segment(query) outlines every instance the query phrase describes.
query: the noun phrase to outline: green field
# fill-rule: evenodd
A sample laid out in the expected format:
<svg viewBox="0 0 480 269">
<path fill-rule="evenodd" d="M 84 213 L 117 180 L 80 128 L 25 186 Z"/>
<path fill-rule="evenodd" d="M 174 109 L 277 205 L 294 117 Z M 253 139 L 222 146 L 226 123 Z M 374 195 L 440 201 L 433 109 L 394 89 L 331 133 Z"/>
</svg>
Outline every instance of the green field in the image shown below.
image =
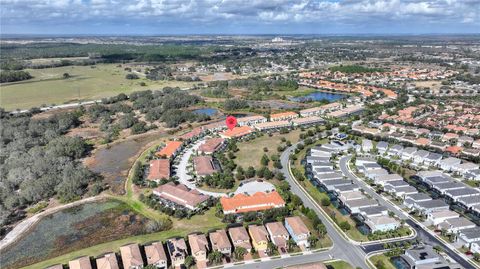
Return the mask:
<svg viewBox="0 0 480 269">
<path fill-rule="evenodd" d="M 389 258 L 383 254 L 378 254 L 370 257 L 369 259 L 377 268 L 377 263 L 382 263 L 385 269 L 396 269 L 396 267 L 391 262 Z"/>
<path fill-rule="evenodd" d="M 133 91 L 150 89 L 154 90 L 168 86 L 186 88 L 194 84 L 190 82 L 166 81 L 151 81 L 144 78 L 133 80 L 126 79 L 125 76 L 128 72 L 116 64 L 99 64 L 95 66 L 70 66 L 54 68 L 40 69 L 26 69 L 34 78 L 29 80 L 2 84 L 0 88 L 0 106 L 6 110 L 27 109 L 36 106 L 57 104 L 55 105 L 71 102 L 76 102 L 80 100 L 97 100 L 102 98 L 116 95 L 120 93 L 129 93 Z M 68 73 L 72 77 L 67 79 L 62 78 L 64 73 Z M 145 82 L 147 86 L 140 86 L 140 82 Z"/>
<path fill-rule="evenodd" d="M 353 269 L 353 267 L 348 263 L 342 260 L 338 260 L 340 261 L 328 262 L 324 263 L 334 268 L 335 269 Z"/>
</svg>

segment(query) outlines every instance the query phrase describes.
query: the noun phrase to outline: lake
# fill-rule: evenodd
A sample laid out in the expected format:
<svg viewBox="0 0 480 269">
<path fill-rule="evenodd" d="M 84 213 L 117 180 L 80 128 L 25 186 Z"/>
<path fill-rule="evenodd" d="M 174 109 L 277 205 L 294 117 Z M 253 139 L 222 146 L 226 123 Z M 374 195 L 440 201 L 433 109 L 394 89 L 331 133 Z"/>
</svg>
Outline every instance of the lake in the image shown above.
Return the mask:
<svg viewBox="0 0 480 269">
<path fill-rule="evenodd" d="M 193 113 L 200 114 L 204 114 L 210 116 L 212 116 L 218 113 L 218 110 L 213 108 L 200 108 L 202 109 L 197 109 L 193 110 Z"/>
<path fill-rule="evenodd" d="M 347 96 L 344 94 L 333 93 L 321 91 L 316 91 L 318 92 L 311 93 L 307 95 L 291 98 L 292 101 L 302 102 L 313 101 L 317 101 L 326 100 L 330 102 L 333 102 L 344 98 Z"/>
</svg>

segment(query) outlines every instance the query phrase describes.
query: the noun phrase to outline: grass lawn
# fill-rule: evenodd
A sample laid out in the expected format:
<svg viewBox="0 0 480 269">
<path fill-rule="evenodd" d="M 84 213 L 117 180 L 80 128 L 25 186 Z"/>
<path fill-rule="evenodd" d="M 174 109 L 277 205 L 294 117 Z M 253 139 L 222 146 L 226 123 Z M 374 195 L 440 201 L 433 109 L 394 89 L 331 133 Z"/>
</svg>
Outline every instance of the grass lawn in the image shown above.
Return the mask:
<svg viewBox="0 0 480 269">
<path fill-rule="evenodd" d="M 188 220 L 182 220 L 180 221 L 174 220 L 173 229 L 167 231 L 155 233 L 136 236 L 97 245 L 76 251 L 54 258 L 29 266 L 23 268 L 44 268 L 56 264 L 65 264 L 69 261 L 77 257 L 84 256 L 91 256 L 96 257 L 107 252 L 118 252 L 120 247 L 121 246 L 130 243 L 135 243 L 144 244 L 155 241 L 164 241 L 169 238 L 177 236 L 183 237 L 190 233 L 195 231 L 206 232 L 211 229 L 215 229 L 224 228 L 225 226 L 219 219 L 214 216 L 215 210 L 213 207 L 203 215 L 197 215 Z"/>
<path fill-rule="evenodd" d="M 271 137 L 266 134 L 262 136 L 249 141 L 241 142 L 237 143 L 239 150 L 236 154 L 236 158 L 234 160 L 236 164 L 241 166 L 245 169 L 250 166 L 257 168 L 261 167 L 260 161 L 264 153 L 269 157 L 275 154 L 280 154 L 277 150 L 278 145 L 285 145 L 285 143 L 281 142 L 281 138 L 284 137 L 288 140 L 292 142 L 292 144 L 298 141 L 301 130 L 299 129 L 290 131 L 288 134 L 282 134 L 276 133 Z M 264 147 L 268 148 L 268 152 L 264 152 L 263 149 Z"/>
<path fill-rule="evenodd" d="M 348 263 L 342 260 L 338 261 L 330 262 L 328 262 L 325 263 L 325 265 L 333 267 L 335 269 L 353 269 L 353 267 Z"/>
<path fill-rule="evenodd" d="M 133 91 L 151 89 L 151 90 L 160 89 L 166 86 L 178 86 L 182 88 L 190 87 L 194 84 L 190 82 L 166 81 L 151 81 L 144 78 L 135 80 L 128 80 L 124 77 L 128 72 L 114 64 L 99 64 L 95 66 L 70 66 L 54 68 L 40 69 L 30 69 L 26 70 L 35 78 L 29 80 L 2 84 L 0 88 L 0 106 L 8 110 L 21 109 L 26 109 L 36 106 L 56 104 L 62 104 L 68 102 L 83 100 L 93 100 L 116 95 L 120 93 L 129 93 Z M 68 79 L 63 79 L 63 73 L 69 73 L 72 77 Z M 140 86 L 140 82 L 145 82 L 146 86 Z"/>
<path fill-rule="evenodd" d="M 372 256 L 368 259 L 375 265 L 375 267 L 378 262 L 382 262 L 384 266 L 385 269 L 396 269 L 396 268 L 390 261 L 390 259 L 383 254 L 379 254 L 377 255 Z"/>
</svg>

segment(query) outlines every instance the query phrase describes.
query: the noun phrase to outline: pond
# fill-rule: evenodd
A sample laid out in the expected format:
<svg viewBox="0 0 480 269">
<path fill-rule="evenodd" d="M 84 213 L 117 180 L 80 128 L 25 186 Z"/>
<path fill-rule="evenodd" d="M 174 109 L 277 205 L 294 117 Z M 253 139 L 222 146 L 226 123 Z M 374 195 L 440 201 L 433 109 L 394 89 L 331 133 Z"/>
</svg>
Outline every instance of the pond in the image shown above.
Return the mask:
<svg viewBox="0 0 480 269">
<path fill-rule="evenodd" d="M 368 226 L 364 224 L 361 225 L 356 226 L 356 227 L 360 232 L 361 234 L 366 235 L 370 234 L 370 230 Z"/>
<path fill-rule="evenodd" d="M 210 116 L 216 115 L 219 111 L 217 109 L 211 108 L 200 108 L 202 109 L 197 109 L 193 110 L 193 113 L 200 114 L 204 114 Z"/>
<path fill-rule="evenodd" d="M 330 102 L 333 102 L 344 98 L 348 95 L 343 94 L 333 93 L 321 91 L 316 91 L 316 92 L 306 95 L 292 98 L 289 100 L 300 102 L 315 101 L 319 101 L 326 100 Z"/>
<path fill-rule="evenodd" d="M 133 139 L 129 139 L 113 144 L 109 147 L 105 147 L 98 150 L 94 153 L 93 161 L 88 164 L 88 168 L 93 171 L 99 173 L 104 176 L 106 182 L 109 184 L 112 191 L 117 194 L 124 194 L 124 182 L 127 174 L 134 161 L 134 157 L 144 149 L 146 145 L 155 140 L 159 139 L 160 135 L 157 133 L 152 133 Z"/>
<path fill-rule="evenodd" d="M 2 252 L 0 259 L 0 263 L 4 269 L 21 267 L 76 250 L 97 244 L 143 233 L 144 231 L 146 219 L 135 214 L 124 204 L 120 202 L 110 200 L 106 201 L 86 204 L 57 212 L 42 219 L 37 224 L 28 234 Z"/>
</svg>

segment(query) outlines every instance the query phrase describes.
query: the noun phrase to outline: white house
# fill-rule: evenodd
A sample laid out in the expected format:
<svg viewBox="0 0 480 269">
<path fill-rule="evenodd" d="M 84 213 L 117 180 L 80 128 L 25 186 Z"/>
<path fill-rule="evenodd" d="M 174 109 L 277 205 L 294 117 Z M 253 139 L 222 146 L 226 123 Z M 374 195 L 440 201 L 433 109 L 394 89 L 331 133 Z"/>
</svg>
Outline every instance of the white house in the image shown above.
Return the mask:
<svg viewBox="0 0 480 269">
<path fill-rule="evenodd" d="M 387 216 L 375 216 L 373 217 L 369 217 L 365 222 L 365 223 L 370 229 L 372 233 L 374 233 L 378 231 L 384 232 L 393 230 L 397 229 L 400 225 L 399 221 L 391 217 Z"/>
<path fill-rule="evenodd" d="M 414 155 L 417 151 L 417 148 L 415 147 L 406 147 L 408 148 L 404 148 L 401 155 L 402 160 L 412 160 L 414 156 Z"/>
<path fill-rule="evenodd" d="M 372 149 L 373 151 L 373 144 L 371 140 L 367 139 L 363 139 L 362 142 L 362 148 L 363 152 L 371 152 Z"/>
<path fill-rule="evenodd" d="M 453 166 L 457 165 L 461 163 L 461 159 L 453 157 L 449 157 L 444 159 L 443 159 L 438 162 L 438 165 L 442 170 L 447 171 L 447 172 L 452 170 Z"/>
<path fill-rule="evenodd" d="M 453 211 L 449 210 L 443 210 L 441 211 L 431 212 L 427 214 L 427 220 L 430 221 L 431 224 L 436 226 L 437 225 L 449 219 L 458 218 L 459 216 L 459 214 Z"/>
<path fill-rule="evenodd" d="M 444 221 L 437 225 L 438 230 L 439 229 L 444 229 L 449 233 L 457 233 L 461 231 L 461 230 L 468 229 L 476 227 L 476 224 L 467 219 L 463 217 L 457 217 L 459 218 L 454 218 L 448 219 Z"/>
</svg>

